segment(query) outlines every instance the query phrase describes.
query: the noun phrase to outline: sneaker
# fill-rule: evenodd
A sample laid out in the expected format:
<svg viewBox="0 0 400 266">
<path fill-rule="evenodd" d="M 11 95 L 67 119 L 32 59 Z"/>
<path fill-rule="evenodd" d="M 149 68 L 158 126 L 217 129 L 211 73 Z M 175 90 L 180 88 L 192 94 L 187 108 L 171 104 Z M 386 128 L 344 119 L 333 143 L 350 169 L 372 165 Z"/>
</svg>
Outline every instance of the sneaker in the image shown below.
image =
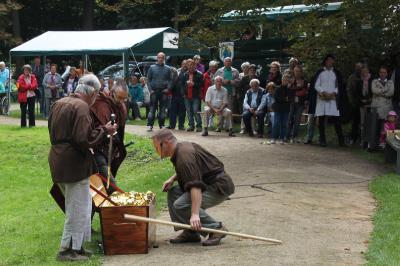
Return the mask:
<svg viewBox="0 0 400 266">
<path fill-rule="evenodd" d="M 279 143 L 280 145 L 284 145 L 285 144 L 284 140 L 280 140 Z"/>
<path fill-rule="evenodd" d="M 245 129 L 242 129 L 239 134 L 244 134 L 246 132 Z"/>
<path fill-rule="evenodd" d="M 254 132 L 253 131 L 249 131 L 248 135 L 250 136 L 248 137 L 253 137 L 254 136 Z"/>
<path fill-rule="evenodd" d="M 290 139 L 290 144 L 294 144 L 295 143 L 294 139 Z"/>
<path fill-rule="evenodd" d="M 272 139 L 267 142 L 268 145 L 275 144 L 276 144 L 276 143 L 275 139 Z"/>
<path fill-rule="evenodd" d="M 153 126 L 148 126 L 147 128 L 147 132 L 152 132 L 153 130 Z"/>
<path fill-rule="evenodd" d="M 195 132 L 202 132 L 202 128 L 201 127 L 197 127 L 195 130 Z"/>
<path fill-rule="evenodd" d="M 194 128 L 192 127 L 190 127 L 185 130 L 188 132 L 194 131 Z"/>
<path fill-rule="evenodd" d="M 306 145 L 311 145 L 312 144 L 312 140 L 307 140 L 303 143 Z"/>
<path fill-rule="evenodd" d="M 177 128 L 181 131 L 186 130 L 184 129 L 186 128 L 182 127 Z"/>
<path fill-rule="evenodd" d="M 205 246 L 214 246 L 219 245 L 221 240 L 225 237 L 226 237 L 226 234 L 218 233 L 210 233 L 208 239 L 202 242 L 202 245 Z M 228 231 L 227 228 L 221 225 L 221 227 L 217 230 Z"/>
<path fill-rule="evenodd" d="M 257 131 L 253 131 L 253 135 L 257 135 L 258 132 Z"/>
<path fill-rule="evenodd" d="M 80 251 L 77 251 L 70 249 L 62 251 L 61 251 L 57 254 L 56 259 L 56 260 L 61 261 L 84 261 L 89 259 L 89 256 L 79 254 Z"/>
<path fill-rule="evenodd" d="M 217 133 L 221 132 L 221 128 L 217 128 L 213 131 L 215 132 L 219 132 Z"/>
<path fill-rule="evenodd" d="M 231 137 L 235 137 L 235 135 L 232 128 L 230 129 L 229 130 L 229 134 L 227 134 Z"/>
<path fill-rule="evenodd" d="M 135 117 L 135 121 L 141 121 L 141 118 L 137 117 L 136 119 Z"/>
<path fill-rule="evenodd" d="M 324 142 L 320 142 L 319 145 L 322 147 L 327 147 L 327 143 L 323 141 Z"/>
<path fill-rule="evenodd" d="M 196 232 L 189 230 L 184 230 L 182 233 L 175 238 L 169 240 L 169 242 L 173 244 L 186 243 L 197 243 L 201 241 L 201 239 L 200 235 Z"/>
</svg>

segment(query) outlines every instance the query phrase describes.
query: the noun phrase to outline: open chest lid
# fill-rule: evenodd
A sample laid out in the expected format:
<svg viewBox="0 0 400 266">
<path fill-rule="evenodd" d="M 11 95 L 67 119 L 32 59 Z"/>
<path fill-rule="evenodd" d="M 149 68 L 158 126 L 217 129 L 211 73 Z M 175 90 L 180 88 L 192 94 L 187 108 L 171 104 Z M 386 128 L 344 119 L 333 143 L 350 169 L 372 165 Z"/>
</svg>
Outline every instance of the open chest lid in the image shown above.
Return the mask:
<svg viewBox="0 0 400 266">
<path fill-rule="evenodd" d="M 107 180 L 107 179 L 98 174 L 93 174 L 95 175 L 90 176 L 90 190 L 91 196 L 95 206 L 97 207 L 101 207 L 105 202 L 110 203 L 112 203 L 107 192 L 103 182 L 103 180 L 106 184 Z M 110 187 L 111 185 L 116 191 L 121 192 L 125 192 L 123 191 L 112 183 L 110 183 Z"/>
</svg>

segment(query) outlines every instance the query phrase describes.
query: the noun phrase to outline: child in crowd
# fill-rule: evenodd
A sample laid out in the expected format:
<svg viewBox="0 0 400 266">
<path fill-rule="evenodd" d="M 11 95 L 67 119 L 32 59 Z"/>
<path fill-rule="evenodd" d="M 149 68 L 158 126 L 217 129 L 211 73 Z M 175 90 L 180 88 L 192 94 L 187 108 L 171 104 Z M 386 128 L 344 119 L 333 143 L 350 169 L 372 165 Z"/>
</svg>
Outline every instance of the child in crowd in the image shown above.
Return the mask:
<svg viewBox="0 0 400 266">
<path fill-rule="evenodd" d="M 393 131 L 396 129 L 397 115 L 395 111 L 390 111 L 387 116 L 387 119 L 384 124 L 383 129 L 381 132 L 380 139 L 380 147 L 384 148 L 386 144 L 386 140 L 387 132 Z"/>
<path fill-rule="evenodd" d="M 284 142 L 286 135 L 287 128 L 288 116 L 290 110 L 289 95 L 289 88 L 290 76 L 286 74 L 282 76 L 282 81 L 281 85 L 276 88 L 274 97 L 276 102 L 271 106 L 274 112 L 273 135 L 273 139 L 268 144 L 275 144 L 275 140 L 279 140 L 280 145 L 285 143 Z"/>
<path fill-rule="evenodd" d="M 269 82 L 266 87 L 267 93 L 266 97 L 267 99 L 266 107 L 267 109 L 268 129 L 268 136 L 271 140 L 273 138 L 273 134 L 274 116 L 274 112 L 272 108 L 273 103 L 274 105 L 275 99 L 274 100 L 275 89 L 276 87 L 274 82 Z"/>
</svg>

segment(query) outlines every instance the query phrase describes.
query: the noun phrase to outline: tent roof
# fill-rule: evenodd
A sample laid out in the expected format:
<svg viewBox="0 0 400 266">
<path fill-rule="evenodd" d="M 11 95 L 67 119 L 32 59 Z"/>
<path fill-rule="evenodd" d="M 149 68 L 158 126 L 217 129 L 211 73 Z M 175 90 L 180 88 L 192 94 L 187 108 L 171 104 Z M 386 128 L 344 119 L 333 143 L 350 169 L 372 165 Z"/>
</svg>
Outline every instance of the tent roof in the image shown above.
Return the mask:
<svg viewBox="0 0 400 266">
<path fill-rule="evenodd" d="M 255 16 L 263 16 L 269 19 L 273 19 L 281 15 L 288 15 L 298 13 L 304 13 L 312 11 L 318 9 L 320 9 L 325 12 L 333 12 L 338 10 L 343 2 L 331 2 L 333 3 L 328 3 L 321 5 L 317 4 L 309 5 L 303 5 L 305 4 L 283 6 L 277 7 L 257 9 L 258 10 L 248 10 L 244 16 L 245 17 L 257 15 Z M 239 12 L 234 10 L 222 15 L 221 20 L 224 21 L 229 21 L 236 18 L 243 18 L 243 15 Z"/>
<path fill-rule="evenodd" d="M 179 33 L 175 30 L 167 27 L 162 28 L 151 28 L 141 29 L 119 30 L 95 31 L 48 31 L 14 48 L 10 52 L 11 56 L 25 56 L 48 55 L 72 55 L 95 54 L 105 54 L 114 55 L 132 51 L 136 55 L 154 55 L 161 50 L 168 55 L 182 55 L 209 54 L 207 47 L 187 38 L 179 40 L 179 47 L 173 48 L 163 48 L 164 33 Z"/>
</svg>

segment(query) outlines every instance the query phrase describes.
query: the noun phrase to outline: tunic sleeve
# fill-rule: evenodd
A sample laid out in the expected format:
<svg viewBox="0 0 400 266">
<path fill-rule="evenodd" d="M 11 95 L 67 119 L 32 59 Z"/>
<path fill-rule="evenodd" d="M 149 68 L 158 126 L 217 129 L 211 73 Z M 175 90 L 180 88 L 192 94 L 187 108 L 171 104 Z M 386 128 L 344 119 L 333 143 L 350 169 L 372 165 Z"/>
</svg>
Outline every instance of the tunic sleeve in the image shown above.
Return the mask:
<svg viewBox="0 0 400 266">
<path fill-rule="evenodd" d="M 94 146 L 104 140 L 105 134 L 105 129 L 102 127 L 92 129 L 92 120 L 89 113 L 89 109 L 85 110 L 81 110 L 84 108 L 79 108 L 76 115 L 76 119 L 74 120 L 74 124 L 72 128 L 72 134 L 71 138 L 73 143 L 76 144 L 76 148 L 80 149 L 82 152 L 86 152 L 89 148 Z"/>
<path fill-rule="evenodd" d="M 202 181 L 201 177 L 202 177 L 201 171 L 198 164 L 197 165 L 196 160 L 194 154 L 193 156 L 186 156 L 185 160 L 184 161 L 180 161 L 176 170 L 179 180 L 182 182 L 183 186 L 183 190 L 187 192 L 190 192 L 191 188 L 194 187 L 199 188 L 203 191 L 206 190 L 206 184 Z"/>
</svg>

